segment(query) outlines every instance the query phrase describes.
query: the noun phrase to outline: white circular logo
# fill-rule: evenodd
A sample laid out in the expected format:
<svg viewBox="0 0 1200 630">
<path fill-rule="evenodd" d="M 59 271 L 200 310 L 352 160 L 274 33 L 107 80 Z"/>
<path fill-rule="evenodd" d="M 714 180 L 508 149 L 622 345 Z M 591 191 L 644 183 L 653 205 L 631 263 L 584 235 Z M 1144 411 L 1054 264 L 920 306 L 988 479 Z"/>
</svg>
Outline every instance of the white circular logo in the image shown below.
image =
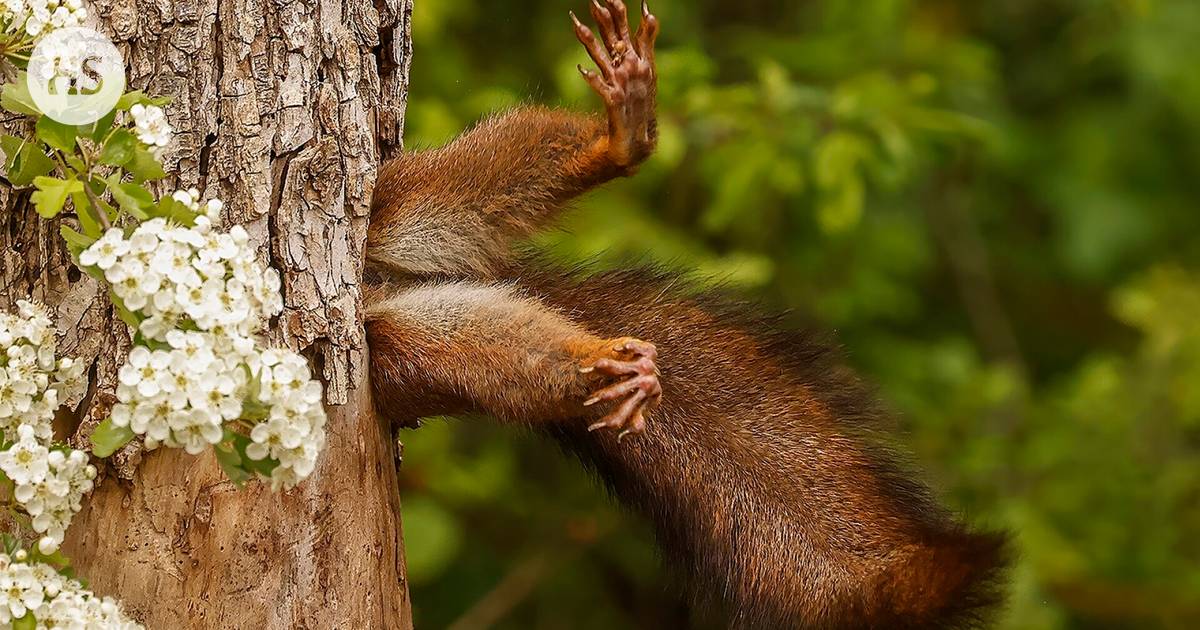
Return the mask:
<svg viewBox="0 0 1200 630">
<path fill-rule="evenodd" d="M 117 48 L 106 36 L 94 30 L 82 27 L 71 27 L 54 30 L 34 47 L 28 66 L 27 83 L 31 97 L 40 110 L 52 119 L 65 124 L 82 125 L 94 122 L 111 112 L 124 92 L 125 84 L 124 62 Z"/>
</svg>

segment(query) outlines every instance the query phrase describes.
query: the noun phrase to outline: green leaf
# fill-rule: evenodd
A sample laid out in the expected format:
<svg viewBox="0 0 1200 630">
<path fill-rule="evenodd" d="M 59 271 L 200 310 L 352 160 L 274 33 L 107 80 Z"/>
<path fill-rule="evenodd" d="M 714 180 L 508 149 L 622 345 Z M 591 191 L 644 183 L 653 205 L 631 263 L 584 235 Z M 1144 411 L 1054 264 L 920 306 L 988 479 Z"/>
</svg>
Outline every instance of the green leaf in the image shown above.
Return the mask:
<svg viewBox="0 0 1200 630">
<path fill-rule="evenodd" d="M 100 119 L 91 124 L 80 127 L 81 133 L 85 133 L 88 137 L 95 141 L 102 141 L 111 129 L 118 110 L 114 109 Z"/>
<path fill-rule="evenodd" d="M 98 457 L 104 458 L 111 455 L 130 441 L 135 435 L 129 427 L 119 427 L 114 425 L 111 418 L 100 423 L 92 433 L 90 439 L 93 446 L 92 453 Z"/>
<path fill-rule="evenodd" d="M 78 173 L 84 173 L 87 169 L 85 162 L 74 154 L 65 154 L 63 157 L 67 164 Z"/>
<path fill-rule="evenodd" d="M 271 472 L 280 466 L 280 461 L 267 457 L 263 457 L 262 460 L 252 460 L 246 454 L 246 446 L 250 445 L 250 439 L 247 439 L 245 444 L 239 444 L 238 448 L 242 458 L 242 463 L 251 473 L 256 473 L 265 478 L 270 478 Z"/>
<path fill-rule="evenodd" d="M 137 141 L 133 134 L 125 129 L 117 129 L 105 144 L 98 159 L 100 163 L 115 166 L 122 166 L 129 162 L 134 156 L 134 152 L 137 146 Z"/>
<path fill-rule="evenodd" d="M 258 401 L 261 391 L 262 384 L 258 374 L 253 373 L 249 366 L 244 363 L 240 366 L 246 374 L 247 380 L 243 406 L 244 413 L 248 406 Z"/>
<path fill-rule="evenodd" d="M 70 560 L 63 554 L 61 550 L 57 550 L 50 554 L 43 554 L 35 544 L 29 551 L 29 556 L 32 561 L 46 564 L 51 566 L 60 572 L 70 566 Z"/>
<path fill-rule="evenodd" d="M 27 140 L 19 137 L 7 134 L 4 134 L 0 136 L 0 149 L 5 153 L 5 169 L 11 171 Z"/>
<path fill-rule="evenodd" d="M 134 330 L 139 330 L 142 319 L 138 314 L 130 310 L 124 305 L 123 300 L 116 295 L 110 290 L 110 300 L 113 304 L 116 311 L 121 320 Z"/>
<path fill-rule="evenodd" d="M 58 122 L 47 116 L 42 116 L 36 123 L 35 130 L 37 137 L 51 147 L 69 154 L 74 152 L 76 145 L 76 136 L 78 131 L 75 126 Z"/>
<path fill-rule="evenodd" d="M 94 237 L 84 235 L 63 224 L 60 228 L 60 235 L 62 236 L 73 256 L 77 259 L 80 253 L 92 245 L 97 239 Z"/>
<path fill-rule="evenodd" d="M 34 179 L 34 184 L 37 189 L 31 196 L 31 201 L 39 215 L 47 219 L 55 217 L 60 213 L 69 194 L 83 191 L 83 184 L 77 180 L 73 176 L 65 180 L 52 177 L 39 176 Z"/>
<path fill-rule="evenodd" d="M 12 621 L 12 626 L 13 630 L 36 630 L 37 624 L 36 619 L 33 613 L 29 611 L 22 617 Z"/>
<path fill-rule="evenodd" d="M 244 466 L 249 470 L 259 475 L 264 478 L 270 478 L 272 471 L 280 465 L 280 461 L 268 457 L 260 460 L 255 460 L 244 457 Z M 242 452 L 244 456 L 244 446 Z"/>
<path fill-rule="evenodd" d="M 116 103 L 115 110 L 126 111 L 135 104 L 142 102 L 142 99 L 146 97 L 145 93 L 140 90 L 132 90 L 122 95 Z"/>
<path fill-rule="evenodd" d="M 115 110 L 129 110 L 134 104 L 153 105 L 161 107 L 171 102 L 170 98 L 165 96 L 155 97 L 150 97 L 140 90 L 134 90 L 125 93 L 118 101 Z"/>
<path fill-rule="evenodd" d="M 151 214 L 156 217 L 161 217 L 184 226 L 191 226 L 195 224 L 196 213 L 192 211 L 182 204 L 176 201 L 171 196 L 161 197 L 156 207 L 150 209 Z"/>
<path fill-rule="evenodd" d="M 214 450 L 218 463 L 229 479 L 240 488 L 252 475 L 242 465 L 242 458 L 233 445 L 231 441 L 224 441 L 214 445 Z M 232 434 L 227 428 L 226 437 Z"/>
<path fill-rule="evenodd" d="M 90 188 L 94 195 L 89 199 L 94 199 L 99 205 L 109 219 L 110 223 L 115 222 L 118 217 L 118 210 L 101 197 L 107 189 L 107 182 L 101 179 L 93 177 L 90 181 Z"/>
<path fill-rule="evenodd" d="M 71 197 L 75 207 L 76 215 L 87 238 L 98 239 L 102 234 L 102 230 L 95 218 L 91 205 L 91 201 L 81 190 L 80 192 L 72 193 Z"/>
<path fill-rule="evenodd" d="M 86 267 L 80 264 L 80 257 L 83 251 L 91 246 L 82 244 L 89 241 L 94 242 L 91 237 L 79 233 L 64 225 L 60 227 L 60 234 L 64 239 L 68 250 L 76 267 L 91 277 L 101 282 L 105 282 L 104 272 L 98 268 L 94 267 Z"/>
<path fill-rule="evenodd" d="M 271 406 L 261 402 L 255 396 L 244 401 L 241 418 L 257 422 L 265 420 L 270 416 Z M 258 383 L 256 378 L 254 383 Z"/>
<path fill-rule="evenodd" d="M 18 73 L 14 82 L 6 84 L 0 90 L 0 107 L 14 113 L 36 116 L 42 115 L 29 92 L 26 78 L 27 74 L 23 71 Z"/>
<path fill-rule="evenodd" d="M 137 332 L 134 336 L 133 340 L 135 345 L 145 346 L 153 351 L 161 350 L 169 352 L 172 348 L 169 343 L 166 342 L 148 338 L 140 332 Z"/>
<path fill-rule="evenodd" d="M 259 460 L 255 460 L 249 457 L 246 453 L 246 448 L 253 442 L 249 437 L 232 431 L 227 430 L 225 435 L 226 441 L 231 443 L 234 448 L 241 459 L 243 469 L 259 475 L 263 477 L 269 477 L 272 471 L 279 465 L 279 461 L 271 458 L 266 458 Z"/>
<path fill-rule="evenodd" d="M 151 216 L 145 211 L 154 206 L 154 200 L 152 194 L 138 183 L 122 183 L 116 180 L 117 175 L 109 177 L 108 188 L 116 202 L 124 210 L 140 220 L 147 220 Z"/>
<path fill-rule="evenodd" d="M 166 174 L 160 162 L 150 151 L 139 145 L 135 149 L 131 159 L 123 166 L 134 178 L 134 182 L 141 183 L 148 180 L 155 180 L 163 178 Z"/>
<path fill-rule="evenodd" d="M 14 164 L 8 173 L 8 181 L 15 186 L 26 186 L 32 183 L 35 178 L 51 172 L 56 166 L 54 160 L 47 156 L 41 148 L 40 144 L 32 142 L 26 142 L 24 146 L 19 152 Z"/>
</svg>

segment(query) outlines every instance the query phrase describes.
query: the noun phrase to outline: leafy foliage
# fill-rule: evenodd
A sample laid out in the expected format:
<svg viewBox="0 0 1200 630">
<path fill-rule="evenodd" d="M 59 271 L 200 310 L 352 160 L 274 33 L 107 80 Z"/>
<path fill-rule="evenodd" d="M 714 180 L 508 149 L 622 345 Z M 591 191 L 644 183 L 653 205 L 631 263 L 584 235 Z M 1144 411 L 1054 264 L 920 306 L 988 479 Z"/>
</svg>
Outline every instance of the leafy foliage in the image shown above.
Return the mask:
<svg viewBox="0 0 1200 630">
<path fill-rule="evenodd" d="M 594 193 L 539 246 L 565 260 L 593 259 L 609 267 L 640 257 L 692 268 L 837 330 L 856 367 L 881 386 L 881 395 L 901 419 L 907 442 L 952 506 L 1015 532 L 1021 562 L 1013 573 L 1005 628 L 1192 627 L 1200 620 L 1200 388 L 1200 198 L 1195 166 L 1200 160 L 1200 5 L 1192 0 L 1060 0 L 954 3 L 937 0 L 699 1 L 659 0 L 651 5 L 665 24 L 660 44 L 661 149 L 637 177 Z M 684 617 L 663 598 L 663 581 L 642 525 L 619 514 L 575 467 L 546 445 L 466 422 L 436 423 L 404 436 L 406 529 L 410 549 L 435 548 L 412 567 L 413 599 L 421 626 L 444 626 L 520 571 L 538 566 L 531 588 L 510 600 L 501 627 L 679 627 Z M 573 42 L 562 1 L 441 0 L 419 4 L 414 17 L 415 54 L 407 139 L 411 147 L 437 146 L 483 114 L 529 100 L 597 109 L 573 68 L 587 57 Z M 546 554 L 564 559 L 538 565 Z"/>
</svg>

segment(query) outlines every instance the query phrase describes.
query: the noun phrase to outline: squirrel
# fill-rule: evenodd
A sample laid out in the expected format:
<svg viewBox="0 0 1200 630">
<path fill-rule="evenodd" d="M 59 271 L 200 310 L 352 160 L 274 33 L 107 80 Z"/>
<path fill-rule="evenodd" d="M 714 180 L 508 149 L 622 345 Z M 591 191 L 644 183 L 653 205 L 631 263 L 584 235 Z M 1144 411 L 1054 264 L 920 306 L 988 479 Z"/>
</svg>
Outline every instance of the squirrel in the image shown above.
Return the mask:
<svg viewBox="0 0 1200 630">
<path fill-rule="evenodd" d="M 666 558 L 699 605 L 717 606 L 735 628 L 947 628 L 977 626 L 1000 599 L 1000 579 L 1008 557 L 1004 534 L 972 530 L 945 511 L 873 435 L 882 415 L 864 385 L 841 361 L 834 347 L 815 335 L 784 331 L 776 318 L 714 295 L 686 290 L 677 275 L 656 271 L 622 271 L 589 276 L 548 270 L 514 256 L 513 243 L 548 225 L 573 198 L 613 178 L 631 175 L 656 147 L 655 41 L 661 25 L 643 1 L 639 29 L 631 35 L 625 6 L 620 0 L 590 3 L 596 33 L 571 14 L 576 35 L 599 70 L 578 69 L 606 106 L 603 118 L 529 106 L 487 119 L 440 149 L 405 153 L 381 167 L 372 203 L 366 250 L 372 280 L 364 298 L 373 397 L 380 416 L 403 424 L 418 417 L 478 413 L 548 434 L 595 471 L 622 502 L 651 521 Z"/>
</svg>

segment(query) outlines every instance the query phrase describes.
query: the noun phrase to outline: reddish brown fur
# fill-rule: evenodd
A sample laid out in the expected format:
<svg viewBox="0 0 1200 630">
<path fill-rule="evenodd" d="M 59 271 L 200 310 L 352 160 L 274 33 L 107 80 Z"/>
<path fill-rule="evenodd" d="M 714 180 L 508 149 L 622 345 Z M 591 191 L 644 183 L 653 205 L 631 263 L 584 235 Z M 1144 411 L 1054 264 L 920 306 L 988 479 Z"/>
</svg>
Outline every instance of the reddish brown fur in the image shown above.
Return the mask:
<svg viewBox="0 0 1200 630">
<path fill-rule="evenodd" d="M 401 422 L 417 416 L 480 412 L 545 431 L 595 469 L 619 498 L 652 520 L 670 558 L 698 599 L 726 607 L 732 626 L 773 628 L 952 627 L 969 624 L 995 599 L 994 580 L 1003 560 L 1003 538 L 993 534 L 973 534 L 954 522 L 873 440 L 875 411 L 862 387 L 822 343 L 777 331 L 770 320 L 746 317 L 752 309 L 707 297 L 691 298 L 679 292 L 677 279 L 649 274 L 607 274 L 580 282 L 565 275 L 523 270 L 512 274 L 525 289 L 508 282 L 443 282 L 377 289 L 367 316 L 374 385 L 380 413 Z M 581 405 L 597 382 L 577 369 L 611 353 L 606 336 L 628 333 L 657 341 L 665 397 L 644 434 L 618 443 L 614 434 L 588 433 L 585 428 L 603 412 Z"/>
<path fill-rule="evenodd" d="M 624 5 L 612 0 L 592 12 L 600 24 L 600 40 L 579 23 L 575 29 L 602 71 L 584 75 L 605 100 L 608 121 L 541 109 L 524 109 L 491 119 L 440 150 L 406 155 L 385 168 L 378 183 L 368 244 L 369 263 L 386 281 L 367 296 L 373 384 L 380 413 L 401 422 L 425 415 L 477 412 L 533 426 L 555 438 L 597 471 L 617 496 L 653 522 L 667 555 L 697 600 L 725 608 L 732 627 L 791 628 L 916 628 L 969 626 L 996 598 L 993 586 L 1004 559 L 1002 536 L 969 532 L 935 504 L 925 490 L 878 445 L 875 408 L 855 377 L 826 345 L 801 335 L 780 332 L 770 319 L 748 316 L 754 309 L 680 291 L 678 280 L 661 274 L 617 273 L 582 279 L 511 264 L 510 242 L 546 224 L 570 198 L 613 177 L 631 172 L 654 146 L 653 40 L 658 24 L 646 11 L 636 36 L 624 31 Z M 607 381 L 597 372 L 581 373 L 602 358 L 621 358 L 613 340 L 630 334 L 658 345 L 663 405 L 651 411 L 645 433 L 619 442 L 614 432 L 585 430 L 612 405 L 584 406 L 583 401 Z M 610 59 L 617 44 L 627 52 L 619 64 Z M 653 407 L 650 399 L 638 403 L 637 414 Z"/>
<path fill-rule="evenodd" d="M 407 154 L 384 165 L 378 180 L 368 235 L 367 259 L 376 265 L 411 273 L 441 273 L 489 276 L 495 263 L 504 259 L 513 240 L 544 226 L 565 203 L 582 192 L 627 171 L 607 160 L 605 128 L 602 119 L 532 107 L 519 109 L 485 121 L 446 146 L 429 152 Z"/>
<path fill-rule="evenodd" d="M 617 329 L 657 342 L 664 400 L 650 419 L 647 432 L 626 444 L 578 430 L 584 419 L 556 424 L 550 433 L 597 470 L 618 497 L 654 521 L 661 543 L 697 598 L 725 606 L 734 627 L 791 628 L 912 628 L 968 626 L 996 599 L 995 584 L 1004 557 L 1002 536 L 971 533 L 950 518 L 873 437 L 879 427 L 870 397 L 829 346 L 804 336 L 779 332 L 769 318 L 754 318 L 752 305 L 731 304 L 713 296 L 687 297 L 671 276 L 632 272 L 601 275 L 579 282 L 561 274 L 522 272 L 521 277 L 547 304 L 565 309 L 600 335 Z"/>
<path fill-rule="evenodd" d="M 619 358 L 616 339 L 601 339 L 506 282 L 445 281 L 395 287 L 375 287 L 368 297 L 367 329 L 372 349 L 373 384 L 378 408 L 391 418 L 402 419 L 459 413 L 485 412 L 506 421 L 536 425 L 592 415 L 583 403 L 603 382 L 602 376 L 580 371 L 602 358 Z"/>
</svg>

